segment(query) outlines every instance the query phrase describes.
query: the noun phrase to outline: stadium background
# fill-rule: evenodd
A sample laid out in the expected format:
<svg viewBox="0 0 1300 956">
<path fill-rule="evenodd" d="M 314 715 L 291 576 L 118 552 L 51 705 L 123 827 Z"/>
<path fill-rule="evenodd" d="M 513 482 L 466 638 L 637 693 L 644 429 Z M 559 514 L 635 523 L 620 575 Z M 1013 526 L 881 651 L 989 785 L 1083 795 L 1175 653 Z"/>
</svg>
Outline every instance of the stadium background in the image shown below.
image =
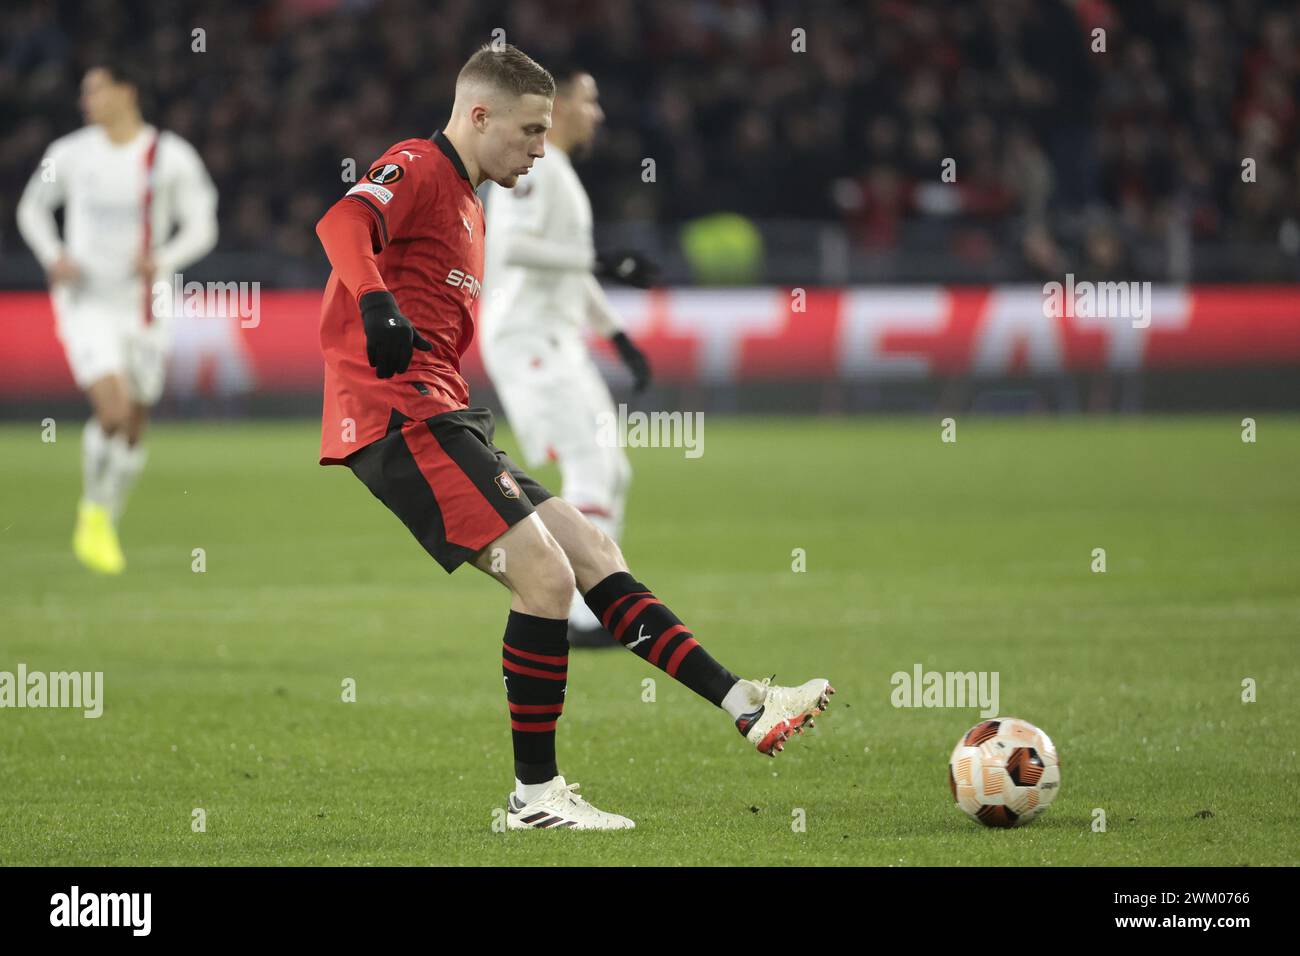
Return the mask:
<svg viewBox="0 0 1300 956">
<path fill-rule="evenodd" d="M 647 404 L 724 411 L 1199 409 L 1295 406 L 1300 344 L 1294 283 L 1300 270 L 1300 154 L 1297 150 L 1297 20 L 1294 5 L 1253 0 L 914 2 L 446 3 L 195 3 L 182 8 L 107 0 L 89 3 L 19 3 L 9 15 L 0 74 L 0 176 L 15 187 L 0 193 L 0 342 L 11 363 L 0 397 L 9 416 L 62 408 L 74 397 L 43 294 L 39 268 L 17 235 L 12 207 L 48 141 L 78 126 L 76 82 L 98 51 L 127 52 L 150 66 L 149 119 L 186 136 L 201 152 L 221 193 L 219 249 L 187 272 L 186 280 L 260 283 L 263 316 L 255 329 L 211 318 L 182 323 L 166 413 L 312 412 L 321 374 L 313 345 L 317 294 L 328 271 L 312 227 L 345 187 L 343 163 L 363 167 L 396 138 L 430 133 L 447 114 L 453 77 L 467 50 L 500 32 L 544 62 L 583 63 L 598 77 L 607 120 L 593 153 L 578 165 L 598 218 L 598 246 L 640 248 L 663 264 L 665 292 L 621 297 L 631 330 L 646 343 L 661 375 Z M 1151 329 L 1129 336 L 1110 326 L 1038 315 L 1042 284 L 1071 274 L 1079 280 L 1151 281 L 1161 303 Z M 493 402 L 474 351 L 466 361 L 479 398 Z M 620 388 L 628 381 L 605 349 L 605 372 Z M 955 160 L 956 182 L 940 181 L 943 160 Z M 1104 30 L 1105 52 L 1092 52 L 1096 29 Z M 1254 161 L 1253 182 L 1243 182 L 1243 159 Z M 204 52 L 193 52 L 195 27 L 203 29 Z M 802 313 L 791 290 L 807 290 Z"/>
</svg>

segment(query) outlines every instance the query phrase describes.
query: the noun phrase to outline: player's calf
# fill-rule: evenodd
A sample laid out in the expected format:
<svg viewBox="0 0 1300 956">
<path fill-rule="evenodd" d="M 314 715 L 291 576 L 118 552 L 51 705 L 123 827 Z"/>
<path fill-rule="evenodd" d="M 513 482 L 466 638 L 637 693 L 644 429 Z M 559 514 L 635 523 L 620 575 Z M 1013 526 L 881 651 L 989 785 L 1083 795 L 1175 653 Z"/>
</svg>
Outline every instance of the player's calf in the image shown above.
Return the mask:
<svg viewBox="0 0 1300 956">
<path fill-rule="evenodd" d="M 587 604 L 613 637 L 634 653 L 719 707 L 739 678 L 715 660 L 699 643 L 689 628 L 654 594 L 627 571 L 615 571 L 588 590 L 584 596 Z"/>
<path fill-rule="evenodd" d="M 543 796 L 558 777 L 555 742 L 557 723 L 562 714 L 567 680 L 568 643 L 566 634 L 569 599 L 575 585 L 573 572 L 561 547 L 535 513 L 517 523 L 474 556 L 473 564 L 507 585 L 513 595 L 502 646 L 502 667 L 511 725 L 516 791 L 511 808 L 529 805 Z M 530 807 L 530 820 L 551 819 L 553 812 L 537 816 L 542 807 Z"/>
<path fill-rule="evenodd" d="M 540 515 L 568 556 L 587 604 L 605 629 L 620 643 L 717 706 L 739 679 L 709 655 L 682 621 L 630 573 L 618 545 L 561 499 L 551 498 L 537 508 Z"/>
<path fill-rule="evenodd" d="M 810 681 L 794 689 L 740 679 L 711 657 L 684 623 L 658 597 L 631 575 L 616 543 L 560 499 L 550 499 L 537 510 L 569 556 L 587 605 L 615 640 L 729 714 L 742 734 L 762 753 L 774 756 L 791 736 L 813 725 L 812 718 L 826 708 L 832 690 L 825 679 Z"/>
<path fill-rule="evenodd" d="M 542 618 L 512 609 L 508 618 L 502 649 L 503 682 L 506 690 L 512 736 L 516 790 L 524 804 L 531 801 L 558 776 L 555 739 L 557 723 L 562 714 L 567 683 L 568 649 L 565 620 Z"/>
</svg>

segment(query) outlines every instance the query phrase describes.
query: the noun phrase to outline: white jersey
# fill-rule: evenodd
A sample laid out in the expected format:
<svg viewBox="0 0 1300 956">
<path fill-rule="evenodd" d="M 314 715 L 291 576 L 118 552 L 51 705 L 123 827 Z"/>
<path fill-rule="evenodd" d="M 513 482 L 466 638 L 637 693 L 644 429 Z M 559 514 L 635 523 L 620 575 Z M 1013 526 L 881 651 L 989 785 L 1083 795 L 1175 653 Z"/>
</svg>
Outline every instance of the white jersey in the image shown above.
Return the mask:
<svg viewBox="0 0 1300 956">
<path fill-rule="evenodd" d="M 545 153 L 511 191 L 492 185 L 486 197 L 486 244 L 480 328 L 481 342 L 487 349 L 502 341 L 546 335 L 577 340 L 590 322 L 601 331 L 613 331 L 612 316 L 591 271 L 595 262 L 591 203 L 566 152 L 549 144 Z"/>
<path fill-rule="evenodd" d="M 53 142 L 25 189 L 16 212 L 20 231 L 42 266 L 46 267 L 65 254 L 81 269 L 86 292 L 116 299 L 145 295 L 143 284 L 133 272 L 144 247 L 146 203 L 149 208 L 149 242 L 157 268 L 154 281 L 166 280 L 211 250 L 216 240 L 216 190 L 197 152 L 181 137 L 146 124 L 130 142 L 114 144 L 100 125 L 87 126 Z M 63 237 L 58 232 L 53 211 L 62 205 L 65 211 Z"/>
<path fill-rule="evenodd" d="M 566 153 L 549 143 L 545 153 L 511 191 L 493 186 L 486 197 L 486 248 L 478 331 L 482 358 L 527 464 L 534 467 L 550 459 L 560 462 L 564 499 L 614 539 L 619 538 L 631 468 L 626 455 L 616 443 L 602 442 L 599 422 L 616 416 L 609 389 L 587 350 L 583 334 L 589 328 L 607 336 L 619 330 L 618 318 L 592 273 L 595 262 L 591 203 Z M 568 614 L 587 628 L 600 625 L 576 591 Z"/>
</svg>

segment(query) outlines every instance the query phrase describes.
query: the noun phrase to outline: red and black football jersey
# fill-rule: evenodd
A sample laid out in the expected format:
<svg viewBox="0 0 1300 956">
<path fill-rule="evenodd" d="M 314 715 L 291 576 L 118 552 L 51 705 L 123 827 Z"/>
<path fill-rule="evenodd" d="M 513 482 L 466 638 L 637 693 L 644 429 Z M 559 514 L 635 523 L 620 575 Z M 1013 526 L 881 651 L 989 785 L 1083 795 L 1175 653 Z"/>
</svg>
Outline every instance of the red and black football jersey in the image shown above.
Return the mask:
<svg viewBox="0 0 1300 956">
<path fill-rule="evenodd" d="M 416 330 L 433 345 L 432 351 L 414 351 L 408 371 L 381 381 L 369 364 L 357 296 L 362 290 L 349 290 L 334 271 L 325 289 L 319 338 L 326 363 L 320 463 L 334 464 L 384 435 L 394 410 L 418 420 L 468 406 L 468 387 L 460 373 L 460 359 L 474 336 L 472 308 L 481 290 L 485 234 L 483 210 L 458 153 L 440 131 L 430 139 L 407 139 L 388 149 L 338 203 L 357 203 L 370 213 L 371 243 L 380 277 Z"/>
</svg>

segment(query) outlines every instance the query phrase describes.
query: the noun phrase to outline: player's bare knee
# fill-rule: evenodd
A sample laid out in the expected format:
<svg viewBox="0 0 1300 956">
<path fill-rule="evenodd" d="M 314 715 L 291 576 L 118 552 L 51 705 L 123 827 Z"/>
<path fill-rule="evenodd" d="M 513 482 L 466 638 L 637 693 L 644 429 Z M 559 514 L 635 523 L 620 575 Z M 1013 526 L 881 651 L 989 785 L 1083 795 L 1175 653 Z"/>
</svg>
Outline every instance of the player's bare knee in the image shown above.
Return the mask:
<svg viewBox="0 0 1300 956">
<path fill-rule="evenodd" d="M 113 435 L 126 430 L 129 424 L 129 411 L 125 402 L 119 403 L 112 401 L 105 401 L 97 408 L 95 417 L 102 431 L 108 435 Z"/>
<path fill-rule="evenodd" d="M 605 551 L 606 564 L 617 570 L 627 570 L 627 564 L 618 542 L 606 535 L 605 538 L 607 545 Z"/>
<path fill-rule="evenodd" d="M 627 570 L 627 566 L 618 544 L 606 533 L 593 525 L 588 524 L 589 531 L 584 534 L 583 546 L 570 556 L 574 567 L 578 588 L 584 592 L 611 574 L 621 570 Z"/>
<path fill-rule="evenodd" d="M 601 529 L 592 525 L 591 552 L 595 556 L 597 564 L 602 567 L 614 564 L 621 564 L 623 560 L 620 548 L 616 541 Z"/>
<path fill-rule="evenodd" d="M 531 561 L 524 574 L 513 576 L 515 592 L 529 608 L 531 612 L 544 617 L 561 618 L 567 615 L 576 583 L 574 572 L 565 554 L 558 546 L 548 547 Z"/>
<path fill-rule="evenodd" d="M 548 599 L 553 600 L 561 610 L 567 613 L 576 584 L 575 574 L 571 564 L 564 552 L 557 545 L 554 552 L 554 560 L 549 562 L 545 578 L 545 588 Z"/>
</svg>

